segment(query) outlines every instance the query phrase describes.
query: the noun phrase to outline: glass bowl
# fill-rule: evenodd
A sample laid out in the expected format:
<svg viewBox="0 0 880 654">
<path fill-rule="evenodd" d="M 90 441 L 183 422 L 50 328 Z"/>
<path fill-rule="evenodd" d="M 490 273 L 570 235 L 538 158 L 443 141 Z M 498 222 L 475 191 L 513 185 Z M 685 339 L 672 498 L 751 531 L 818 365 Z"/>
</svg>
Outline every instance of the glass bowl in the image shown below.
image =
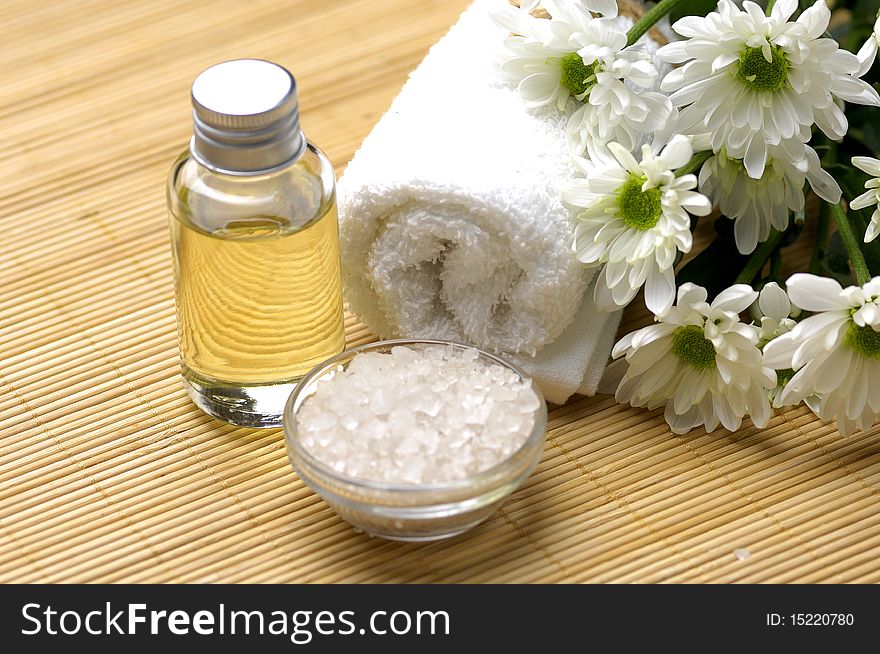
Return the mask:
<svg viewBox="0 0 880 654">
<path fill-rule="evenodd" d="M 491 515 L 502 503 L 534 470 L 543 453 L 547 413 L 546 404 L 539 389 L 532 386 L 541 403 L 535 414 L 535 425 L 523 445 L 508 458 L 493 467 L 472 476 L 448 481 L 420 484 L 392 484 L 353 477 L 339 473 L 310 454 L 301 443 L 297 431 L 297 411 L 314 392 L 319 380 L 335 373 L 339 365 L 346 367 L 357 354 L 363 352 L 388 353 L 393 347 L 401 345 L 413 348 L 441 345 L 455 348 L 476 350 L 483 361 L 499 364 L 513 371 L 522 379 L 528 379 L 521 370 L 496 356 L 474 347 L 438 340 L 401 339 L 376 342 L 348 350 L 320 364 L 303 378 L 291 394 L 284 412 L 284 430 L 289 459 L 300 478 L 327 502 L 345 520 L 360 530 L 382 538 L 405 541 L 431 541 L 455 536 L 477 525 Z"/>
</svg>

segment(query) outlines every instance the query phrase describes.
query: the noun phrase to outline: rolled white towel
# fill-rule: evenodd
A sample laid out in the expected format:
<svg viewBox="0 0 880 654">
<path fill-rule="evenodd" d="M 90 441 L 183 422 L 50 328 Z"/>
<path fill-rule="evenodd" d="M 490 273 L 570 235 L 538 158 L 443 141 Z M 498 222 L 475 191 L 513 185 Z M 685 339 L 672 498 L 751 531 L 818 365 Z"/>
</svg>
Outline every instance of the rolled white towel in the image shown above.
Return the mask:
<svg viewBox="0 0 880 654">
<path fill-rule="evenodd" d="M 554 108 L 527 111 L 517 91 L 492 76 L 489 69 L 507 32 L 492 22 L 488 8 L 506 0 L 477 0 L 461 17 L 458 23 L 433 47 L 351 161 L 339 184 L 340 225 L 344 279 L 349 306 L 381 337 L 405 336 L 463 341 L 510 356 L 532 374 L 550 402 L 563 402 L 573 393 L 593 394 L 610 352 L 619 315 L 596 312 L 586 288 L 591 276 L 572 254 L 573 212 L 560 201 L 560 188 L 577 173 L 569 161 L 564 116 Z"/>
</svg>

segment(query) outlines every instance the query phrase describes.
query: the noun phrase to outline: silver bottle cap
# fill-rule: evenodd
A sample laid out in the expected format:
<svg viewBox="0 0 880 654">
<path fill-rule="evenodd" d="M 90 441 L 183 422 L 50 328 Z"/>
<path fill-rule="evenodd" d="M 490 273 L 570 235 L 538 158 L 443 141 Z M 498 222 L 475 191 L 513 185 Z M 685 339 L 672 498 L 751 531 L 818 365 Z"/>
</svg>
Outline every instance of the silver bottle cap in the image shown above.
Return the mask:
<svg viewBox="0 0 880 654">
<path fill-rule="evenodd" d="M 190 146 L 191 155 L 204 166 L 216 171 L 236 175 L 250 175 L 266 173 L 284 167 L 297 160 L 307 145 L 300 128 L 296 83 L 289 71 L 274 63 L 257 59 L 239 59 L 216 64 L 199 74 L 192 86 L 194 133 Z"/>
</svg>

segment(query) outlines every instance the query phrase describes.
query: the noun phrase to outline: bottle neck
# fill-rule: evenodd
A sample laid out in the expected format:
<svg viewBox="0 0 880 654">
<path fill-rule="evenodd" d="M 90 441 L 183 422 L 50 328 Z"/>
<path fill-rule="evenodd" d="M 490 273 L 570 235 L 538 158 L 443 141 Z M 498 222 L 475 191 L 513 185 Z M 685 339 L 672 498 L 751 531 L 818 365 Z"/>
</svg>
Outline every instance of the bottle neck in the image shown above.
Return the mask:
<svg viewBox="0 0 880 654">
<path fill-rule="evenodd" d="M 214 171 L 226 174 L 242 176 L 267 174 L 291 165 L 301 157 L 306 147 L 306 140 L 300 128 L 298 111 L 293 110 L 277 121 L 259 130 L 246 130 L 215 127 L 200 119 L 195 110 L 193 114 L 194 128 L 190 146 L 191 155 L 202 165 Z"/>
</svg>

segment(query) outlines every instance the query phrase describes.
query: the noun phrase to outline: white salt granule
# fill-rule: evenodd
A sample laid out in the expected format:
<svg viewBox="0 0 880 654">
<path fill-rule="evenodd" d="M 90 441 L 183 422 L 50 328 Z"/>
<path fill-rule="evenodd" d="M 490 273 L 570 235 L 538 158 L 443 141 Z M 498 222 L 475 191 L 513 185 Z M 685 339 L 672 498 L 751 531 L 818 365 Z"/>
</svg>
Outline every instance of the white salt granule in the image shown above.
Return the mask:
<svg viewBox="0 0 880 654">
<path fill-rule="evenodd" d="M 541 401 L 528 381 L 524 381 L 512 370 L 480 358 L 477 350 L 435 345 L 420 348 L 394 346 L 390 353 L 365 352 L 354 356 L 347 369 L 340 367 L 320 380 L 313 395 L 304 401 L 297 414 L 297 427 L 303 447 L 315 458 L 347 476 L 390 483 L 417 484 L 460 479 L 488 469 L 510 457 L 523 445 L 533 429 Z"/>
</svg>

